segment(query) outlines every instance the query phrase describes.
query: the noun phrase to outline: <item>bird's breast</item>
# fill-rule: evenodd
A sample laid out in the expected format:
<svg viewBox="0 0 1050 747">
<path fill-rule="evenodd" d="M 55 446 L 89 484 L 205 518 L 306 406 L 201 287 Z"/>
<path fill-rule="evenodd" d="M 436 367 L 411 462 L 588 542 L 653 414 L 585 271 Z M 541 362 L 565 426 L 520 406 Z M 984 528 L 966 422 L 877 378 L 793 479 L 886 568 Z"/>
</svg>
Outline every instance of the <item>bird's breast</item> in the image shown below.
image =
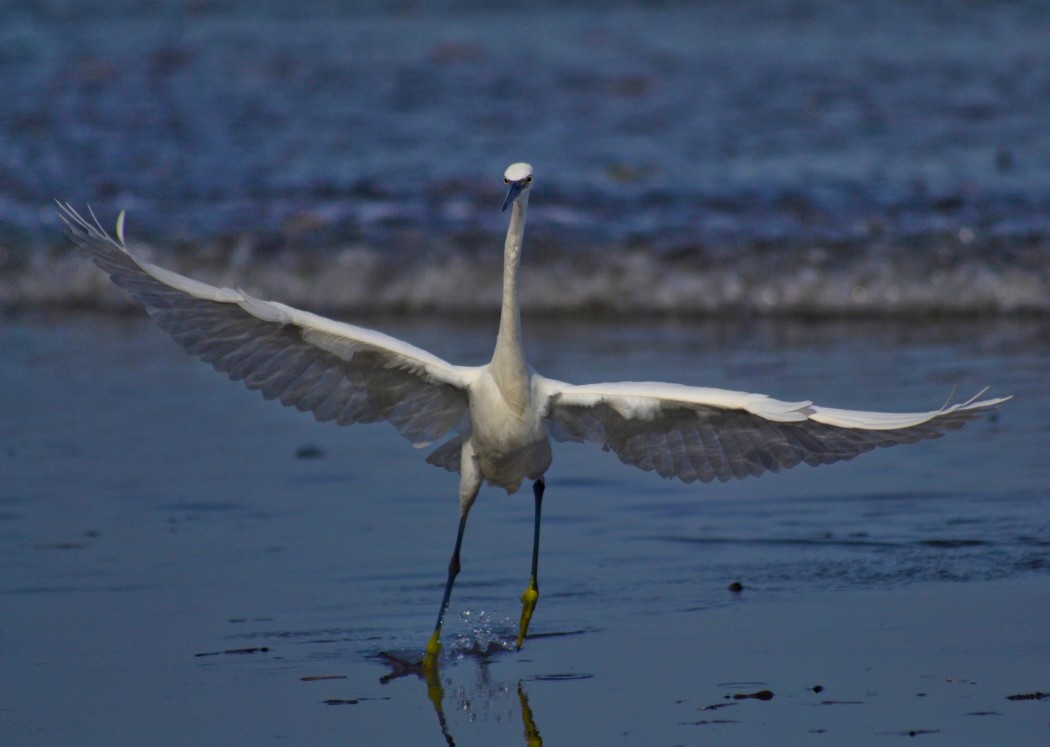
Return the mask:
<svg viewBox="0 0 1050 747">
<path fill-rule="evenodd" d="M 549 437 L 539 409 L 535 406 L 528 390 L 516 393 L 522 395 L 509 402 L 490 375 L 481 376 L 471 391 L 470 403 L 471 421 L 471 438 L 482 474 L 487 480 L 513 491 L 525 478 L 536 479 L 546 471 L 552 461 Z"/>
</svg>

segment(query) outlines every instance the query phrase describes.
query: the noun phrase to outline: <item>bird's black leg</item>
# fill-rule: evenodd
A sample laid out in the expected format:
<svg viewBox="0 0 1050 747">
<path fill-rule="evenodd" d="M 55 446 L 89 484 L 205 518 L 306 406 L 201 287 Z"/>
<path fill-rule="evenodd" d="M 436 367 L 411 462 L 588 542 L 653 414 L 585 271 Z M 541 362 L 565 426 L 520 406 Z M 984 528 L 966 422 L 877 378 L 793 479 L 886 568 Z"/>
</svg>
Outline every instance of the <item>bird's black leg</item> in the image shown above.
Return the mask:
<svg viewBox="0 0 1050 747">
<path fill-rule="evenodd" d="M 539 546 L 542 501 L 545 488 L 545 481 L 541 476 L 533 485 L 535 504 L 533 550 L 531 574 L 529 585 L 521 597 L 523 607 L 519 627 L 519 633 L 516 646 L 519 651 L 523 644 L 531 618 L 539 596 L 538 585 L 538 568 Z"/>
<path fill-rule="evenodd" d="M 440 634 L 444 618 L 449 605 L 454 582 L 460 570 L 460 552 L 465 530 L 467 516 L 464 512 L 460 519 L 455 546 L 448 567 L 448 575 L 443 596 L 433 634 L 428 642 L 423 662 L 424 667 L 435 667 L 440 650 Z"/>
</svg>

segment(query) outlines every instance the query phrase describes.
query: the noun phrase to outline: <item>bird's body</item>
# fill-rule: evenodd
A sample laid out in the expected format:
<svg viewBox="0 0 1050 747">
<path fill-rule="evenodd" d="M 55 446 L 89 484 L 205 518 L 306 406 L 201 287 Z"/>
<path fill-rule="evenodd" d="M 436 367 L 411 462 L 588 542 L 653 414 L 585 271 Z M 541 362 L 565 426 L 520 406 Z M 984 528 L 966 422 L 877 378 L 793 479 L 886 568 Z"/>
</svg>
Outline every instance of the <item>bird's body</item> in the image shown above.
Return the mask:
<svg viewBox="0 0 1050 747">
<path fill-rule="evenodd" d="M 153 318 L 190 352 L 271 399 L 341 424 L 387 420 L 417 447 L 440 442 L 426 461 L 459 473 L 459 529 L 435 630 L 428 646 L 427 661 L 436 662 L 439 634 L 456 574 L 467 516 L 484 481 L 514 493 L 526 479 L 533 481 L 536 510 L 532 575 L 524 596 L 518 646 L 522 643 L 538 594 L 536 579 L 543 478 L 552 461 L 551 440 L 596 443 L 628 464 L 688 482 L 755 476 L 805 463 L 815 465 L 846 460 L 871 449 L 935 437 L 997 407 L 1005 398 L 966 402 L 919 413 L 880 413 L 823 408 L 808 401 L 784 402 L 759 394 L 654 382 L 624 382 L 576 386 L 544 377 L 533 370 L 525 358 L 518 299 L 518 279 L 532 168 L 519 162 L 505 171 L 511 217 L 506 241 L 500 325 L 492 360 L 483 366 L 458 366 L 393 337 L 250 296 L 242 291 L 211 286 L 134 258 L 125 246 L 121 213 L 115 241 L 96 222 L 88 222 L 67 205 L 61 207 L 72 236 L 116 282 L 144 306 Z"/>
<path fill-rule="evenodd" d="M 525 379 L 525 387 L 516 387 L 511 393 L 499 384 L 497 378 L 492 371 L 483 371 L 469 390 L 471 420 L 474 425 L 468 444 L 468 454 L 477 460 L 480 476 L 492 484 L 505 488 L 509 492 L 516 491 L 524 479 L 539 479 L 548 469 L 552 460 L 550 441 L 540 409 L 531 404 L 539 399 L 541 393 L 533 390 L 531 376 Z"/>
</svg>

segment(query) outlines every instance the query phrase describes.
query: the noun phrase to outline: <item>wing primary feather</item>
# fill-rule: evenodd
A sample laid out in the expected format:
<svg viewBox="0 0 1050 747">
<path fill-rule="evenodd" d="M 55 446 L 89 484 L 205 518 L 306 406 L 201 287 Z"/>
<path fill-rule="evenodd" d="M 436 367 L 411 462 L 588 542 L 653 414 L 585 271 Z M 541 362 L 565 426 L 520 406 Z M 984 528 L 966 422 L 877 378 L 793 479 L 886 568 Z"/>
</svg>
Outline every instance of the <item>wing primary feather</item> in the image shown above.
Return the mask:
<svg viewBox="0 0 1050 747">
<path fill-rule="evenodd" d="M 421 349 L 378 332 L 345 324 L 278 303 L 262 300 L 238 290 L 213 286 L 136 258 L 126 249 L 124 212 L 116 220 L 116 240 L 107 233 L 90 207 L 85 218 L 67 203 L 57 202 L 60 216 L 72 238 L 114 282 L 145 307 L 150 316 L 185 349 L 251 389 L 260 390 L 263 396 L 311 413 L 320 421 L 335 420 L 341 424 L 387 420 L 415 444 L 435 441 L 460 430 L 469 417 L 467 393 L 473 370 L 454 366 Z"/>
<path fill-rule="evenodd" d="M 549 398 L 548 417 L 555 440 L 592 441 L 615 453 L 625 463 L 686 481 L 742 478 L 794 467 L 803 462 L 812 466 L 848 460 L 872 449 L 936 438 L 997 407 L 1008 398 L 981 400 L 986 390 L 962 403 L 923 413 L 881 413 L 841 410 L 817 406 L 807 401 L 785 403 L 768 397 L 724 390 L 641 383 L 598 384 L 579 387 L 545 379 Z"/>
</svg>

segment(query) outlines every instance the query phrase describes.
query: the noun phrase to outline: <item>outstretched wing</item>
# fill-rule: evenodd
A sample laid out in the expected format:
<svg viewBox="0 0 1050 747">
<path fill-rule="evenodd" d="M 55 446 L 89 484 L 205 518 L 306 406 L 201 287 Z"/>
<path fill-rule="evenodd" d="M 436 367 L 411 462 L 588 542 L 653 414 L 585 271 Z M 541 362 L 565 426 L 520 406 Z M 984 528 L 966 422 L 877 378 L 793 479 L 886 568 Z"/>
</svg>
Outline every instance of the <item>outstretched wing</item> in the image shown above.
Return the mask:
<svg viewBox="0 0 1050 747">
<path fill-rule="evenodd" d="M 454 431 L 469 432 L 469 411 L 466 390 L 474 369 L 455 366 L 417 347 L 378 332 L 338 322 L 281 304 L 257 299 L 237 289 L 213 287 L 135 258 L 127 250 L 123 235 L 123 212 L 117 220 L 116 239 L 111 238 L 93 215 L 90 223 L 68 205 L 60 205 L 61 215 L 72 237 L 115 282 L 146 308 L 154 320 L 188 351 L 266 397 L 314 414 L 317 420 L 346 424 L 387 420 L 417 447 L 427 445 Z"/>
<path fill-rule="evenodd" d="M 997 407 L 1008 398 L 969 401 L 925 413 L 877 413 L 824 408 L 808 402 L 784 402 L 759 394 L 646 382 L 609 383 L 580 386 L 544 379 L 540 385 L 548 400 L 547 422 L 552 437 L 560 441 L 593 442 L 614 453 L 625 463 L 685 482 L 718 480 L 723 481 L 777 471 L 803 463 L 818 465 L 849 459 L 875 448 L 936 438 Z"/>
</svg>

